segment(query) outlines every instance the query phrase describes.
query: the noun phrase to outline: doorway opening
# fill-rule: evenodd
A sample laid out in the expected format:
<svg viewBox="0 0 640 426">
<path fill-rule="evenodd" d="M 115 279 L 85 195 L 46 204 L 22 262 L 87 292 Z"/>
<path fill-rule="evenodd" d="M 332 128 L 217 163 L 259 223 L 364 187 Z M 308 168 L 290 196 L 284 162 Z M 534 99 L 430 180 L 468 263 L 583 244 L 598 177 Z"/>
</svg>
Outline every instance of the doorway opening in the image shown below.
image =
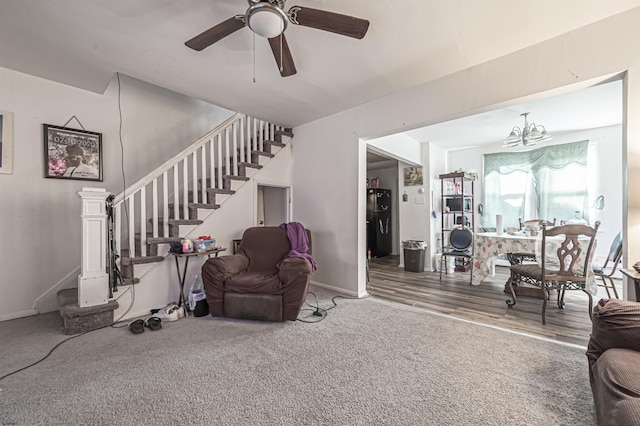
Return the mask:
<svg viewBox="0 0 640 426">
<path fill-rule="evenodd" d="M 283 223 L 290 222 L 290 188 L 287 186 L 278 186 L 262 184 L 258 184 L 256 188 L 256 226 L 278 226 Z"/>
</svg>

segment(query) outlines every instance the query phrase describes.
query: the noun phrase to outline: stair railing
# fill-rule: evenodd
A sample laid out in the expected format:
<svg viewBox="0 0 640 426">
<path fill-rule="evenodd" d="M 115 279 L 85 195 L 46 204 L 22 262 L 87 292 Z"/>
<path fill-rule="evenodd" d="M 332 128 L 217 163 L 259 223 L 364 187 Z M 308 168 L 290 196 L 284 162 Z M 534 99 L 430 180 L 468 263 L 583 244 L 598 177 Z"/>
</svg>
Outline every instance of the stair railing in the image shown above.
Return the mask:
<svg viewBox="0 0 640 426">
<path fill-rule="evenodd" d="M 169 219 L 189 219 L 189 203 L 207 203 L 207 188 L 223 189 L 223 175 L 238 175 L 238 162 L 251 162 L 251 151 L 262 151 L 264 140 L 273 140 L 276 130 L 283 130 L 282 126 L 237 113 L 222 123 L 193 144 L 129 187 L 122 193 L 115 196 L 113 204 L 115 223 L 116 246 L 117 253 L 122 253 L 123 246 L 128 248 L 129 257 L 147 256 L 147 239 L 151 237 L 156 238 L 169 236 Z M 127 223 L 127 230 L 123 233 L 123 223 Z"/>
</svg>

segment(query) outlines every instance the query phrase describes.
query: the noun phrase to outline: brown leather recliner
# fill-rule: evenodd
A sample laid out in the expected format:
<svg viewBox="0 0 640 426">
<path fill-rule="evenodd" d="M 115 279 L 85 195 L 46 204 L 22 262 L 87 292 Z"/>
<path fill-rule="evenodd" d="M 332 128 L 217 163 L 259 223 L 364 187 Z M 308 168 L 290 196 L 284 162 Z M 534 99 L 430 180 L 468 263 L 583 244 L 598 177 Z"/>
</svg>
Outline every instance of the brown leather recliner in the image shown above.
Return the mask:
<svg viewBox="0 0 640 426">
<path fill-rule="evenodd" d="M 202 266 L 202 278 L 211 316 L 272 321 L 296 320 L 306 296 L 312 270 L 311 262 L 303 257 L 295 257 L 285 258 L 292 248 L 285 229 L 278 227 L 254 227 L 245 230 L 237 254 L 208 259 Z M 306 230 L 308 240 L 309 254 L 311 254 L 311 233 Z M 281 262 L 279 269 L 276 265 Z"/>
</svg>

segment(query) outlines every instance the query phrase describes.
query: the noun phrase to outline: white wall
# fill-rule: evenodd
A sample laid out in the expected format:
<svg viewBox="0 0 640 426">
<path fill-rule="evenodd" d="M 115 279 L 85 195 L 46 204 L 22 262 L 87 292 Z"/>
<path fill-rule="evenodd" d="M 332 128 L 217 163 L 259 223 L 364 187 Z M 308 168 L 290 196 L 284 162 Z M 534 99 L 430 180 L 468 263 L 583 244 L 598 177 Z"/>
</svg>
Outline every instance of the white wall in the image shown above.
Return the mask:
<svg viewBox="0 0 640 426">
<path fill-rule="evenodd" d="M 426 154 L 425 162 L 428 166 L 429 173 L 428 173 L 431 191 L 433 195 L 433 202 L 430 209 L 436 212 L 436 218 L 432 218 L 429 223 L 430 244 L 428 253 L 431 260 L 431 264 L 432 270 L 436 271 L 436 263 L 440 258 L 435 256 L 442 251 L 442 237 L 441 233 L 442 227 L 442 218 L 441 214 L 442 209 L 441 202 L 441 185 L 439 175 L 450 172 L 447 163 L 447 152 L 443 149 L 431 143 L 424 143 L 423 148 Z"/>
<path fill-rule="evenodd" d="M 0 68 L 0 109 L 14 112 L 14 144 L 13 175 L 0 174 L 0 238 L 4 246 L 0 261 L 0 321 L 33 313 L 34 301 L 49 289 L 64 281 L 74 282 L 80 266 L 80 200 L 76 192 L 86 186 L 102 187 L 116 194 L 123 189 L 119 132 L 118 85 L 115 79 L 101 95 L 5 69 Z M 195 141 L 201 136 L 232 115 L 231 111 L 183 96 L 125 76 L 121 76 L 121 104 L 123 120 L 124 174 L 129 185 Z M 92 182 L 44 178 L 43 124 L 64 125 L 74 114 L 86 129 L 103 134 L 103 182 Z M 80 128 L 74 119 L 67 127 Z"/>
<path fill-rule="evenodd" d="M 365 230 L 361 220 L 364 203 L 365 145 L 363 138 L 369 139 L 521 102 L 522 98 L 547 91 L 569 90 L 572 84 L 625 72 L 626 100 L 623 153 L 627 156 L 626 182 L 640 182 L 640 93 L 640 54 L 635 45 L 640 33 L 640 7 L 631 11 L 571 32 L 539 44 L 424 85 L 391 95 L 352 109 L 296 128 L 296 146 L 294 159 L 293 180 L 296 184 L 293 208 L 298 218 L 317 232 L 313 250 L 319 264 L 316 279 L 352 294 L 365 294 Z M 628 206 L 623 222 L 626 241 L 638 241 L 640 234 L 640 193 L 625 187 Z M 629 259 L 640 259 L 640 246 L 631 244 L 624 248 Z M 317 176 L 323 176 L 323 185 L 317 185 Z"/>
<path fill-rule="evenodd" d="M 601 225 L 598 235 L 598 245 L 596 251 L 596 257 L 604 261 L 607 255 L 612 241 L 618 232 L 622 230 L 623 210 L 623 172 L 622 149 L 622 126 L 611 126 L 578 132 L 554 134 L 554 139 L 544 144 L 551 145 L 590 140 L 590 150 L 593 154 L 593 158 L 589 158 L 589 165 L 590 177 L 593 181 L 590 193 L 590 205 L 600 193 L 605 196 L 605 207 L 604 211 L 589 210 L 591 224 L 600 219 Z M 476 205 L 482 202 L 483 154 L 505 151 L 501 143 L 497 144 L 478 148 L 454 151 L 449 153 L 449 163 L 452 168 L 462 167 L 465 171 L 473 168 L 478 170 L 480 179 L 476 182 Z M 479 227 L 481 218 L 476 215 L 476 223 Z M 570 219 L 572 215 L 562 218 L 556 218 L 558 222 L 563 219 Z M 518 224 L 504 224 L 508 226 Z"/>
</svg>

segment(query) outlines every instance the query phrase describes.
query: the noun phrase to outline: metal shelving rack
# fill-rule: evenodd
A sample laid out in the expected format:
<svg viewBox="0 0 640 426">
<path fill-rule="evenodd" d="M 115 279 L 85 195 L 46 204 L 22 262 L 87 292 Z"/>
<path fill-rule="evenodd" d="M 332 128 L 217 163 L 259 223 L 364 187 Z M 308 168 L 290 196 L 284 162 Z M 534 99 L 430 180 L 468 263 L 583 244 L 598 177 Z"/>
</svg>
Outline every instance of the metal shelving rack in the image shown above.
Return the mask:
<svg viewBox="0 0 640 426">
<path fill-rule="evenodd" d="M 441 182 L 441 239 L 443 250 L 452 249 L 448 245 L 449 237 L 449 233 L 454 227 L 463 225 L 469 228 L 475 233 L 475 207 L 474 180 L 469 173 L 462 172 L 455 172 L 438 175 Z M 448 206 L 450 211 L 446 211 Z"/>
</svg>

